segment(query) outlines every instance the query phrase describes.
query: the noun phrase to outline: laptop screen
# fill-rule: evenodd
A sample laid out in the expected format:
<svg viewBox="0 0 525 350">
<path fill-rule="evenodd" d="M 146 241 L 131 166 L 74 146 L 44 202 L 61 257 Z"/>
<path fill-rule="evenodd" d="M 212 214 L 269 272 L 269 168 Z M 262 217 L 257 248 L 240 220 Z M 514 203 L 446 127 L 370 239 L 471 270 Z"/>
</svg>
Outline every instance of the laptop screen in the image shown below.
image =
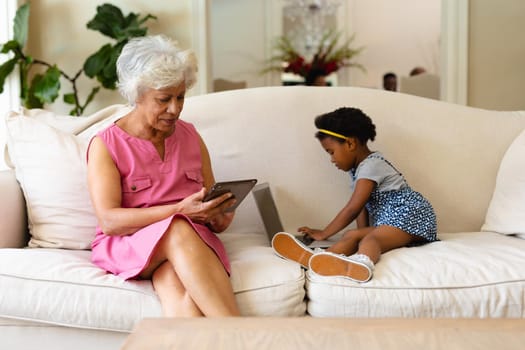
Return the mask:
<svg viewBox="0 0 525 350">
<path fill-rule="evenodd" d="M 272 195 L 269 184 L 267 182 L 261 183 L 255 186 L 252 191 L 257 207 L 264 225 L 265 229 L 270 242 L 275 234 L 276 233 L 284 231 L 275 202 Z"/>
</svg>

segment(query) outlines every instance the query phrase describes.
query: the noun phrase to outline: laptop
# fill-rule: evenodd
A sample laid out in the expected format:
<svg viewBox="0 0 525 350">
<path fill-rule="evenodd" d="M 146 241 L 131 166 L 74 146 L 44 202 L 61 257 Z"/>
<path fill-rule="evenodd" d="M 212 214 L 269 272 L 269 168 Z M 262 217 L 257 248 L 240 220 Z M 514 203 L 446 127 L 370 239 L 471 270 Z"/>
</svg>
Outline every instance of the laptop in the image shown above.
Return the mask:
<svg viewBox="0 0 525 350">
<path fill-rule="evenodd" d="M 252 190 L 253 195 L 267 235 L 270 243 L 271 243 L 273 237 L 276 233 L 285 231 L 282 224 L 269 184 L 265 182 L 256 185 Z M 297 239 L 310 248 L 327 248 L 336 242 L 339 235 L 336 235 L 330 238 L 330 240 L 316 241 L 307 236 L 304 236 L 298 233 L 292 233 Z"/>
</svg>

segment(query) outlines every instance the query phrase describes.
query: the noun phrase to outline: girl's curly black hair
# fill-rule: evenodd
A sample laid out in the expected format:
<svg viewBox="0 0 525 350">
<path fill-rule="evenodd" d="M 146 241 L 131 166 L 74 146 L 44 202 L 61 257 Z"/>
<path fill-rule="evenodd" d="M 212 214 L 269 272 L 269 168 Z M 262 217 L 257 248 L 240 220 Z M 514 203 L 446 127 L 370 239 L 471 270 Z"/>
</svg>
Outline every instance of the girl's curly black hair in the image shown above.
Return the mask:
<svg viewBox="0 0 525 350">
<path fill-rule="evenodd" d="M 341 107 L 331 112 L 320 115 L 315 118 L 315 126 L 319 129 L 324 129 L 349 137 L 357 138 L 362 144 L 366 144 L 367 140 L 374 141 L 376 134 L 376 128 L 370 117 L 361 110 L 357 108 L 347 107 Z M 314 136 L 320 140 L 330 137 L 336 139 L 340 142 L 344 142 L 343 139 L 334 137 L 319 131 Z"/>
</svg>

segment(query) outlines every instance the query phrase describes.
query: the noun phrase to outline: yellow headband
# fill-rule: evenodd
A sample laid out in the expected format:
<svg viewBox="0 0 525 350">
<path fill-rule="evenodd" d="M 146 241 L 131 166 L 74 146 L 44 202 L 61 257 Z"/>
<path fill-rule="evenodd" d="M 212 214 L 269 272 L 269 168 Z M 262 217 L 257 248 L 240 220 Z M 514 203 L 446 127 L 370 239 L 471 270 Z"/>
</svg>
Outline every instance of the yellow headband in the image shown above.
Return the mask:
<svg viewBox="0 0 525 350">
<path fill-rule="evenodd" d="M 330 135 L 338 138 L 345 139 L 345 140 L 349 138 L 348 137 L 341 134 L 336 133 L 325 129 L 319 129 L 318 131 L 328 135 Z"/>
</svg>

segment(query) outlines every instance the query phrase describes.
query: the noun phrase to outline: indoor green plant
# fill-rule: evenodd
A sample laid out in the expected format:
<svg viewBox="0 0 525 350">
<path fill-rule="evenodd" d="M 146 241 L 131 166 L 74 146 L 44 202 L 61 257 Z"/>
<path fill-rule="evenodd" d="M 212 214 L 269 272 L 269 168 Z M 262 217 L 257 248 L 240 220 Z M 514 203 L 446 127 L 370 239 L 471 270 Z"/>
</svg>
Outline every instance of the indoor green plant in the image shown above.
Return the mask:
<svg viewBox="0 0 525 350">
<path fill-rule="evenodd" d="M 96 52 L 88 57 L 76 74 L 72 75 L 67 74 L 56 65 L 32 57 L 24 51 L 28 33 L 30 4 L 26 3 L 17 10 L 14 22 L 14 35 L 13 39 L 1 45 L 0 53 L 13 55 L 7 61 L 0 66 L 0 93 L 2 93 L 6 78 L 18 67 L 20 78 L 22 104 L 27 108 L 42 108 L 45 104 L 54 102 L 60 94 L 61 85 L 60 78 L 64 78 L 72 84 L 72 92 L 63 94 L 63 102 L 73 105 L 70 115 L 81 115 L 87 106 L 93 99 L 101 87 L 108 89 L 115 89 L 117 80 L 115 64 L 120 51 L 130 38 L 146 35 L 147 29 L 143 24 L 150 19 L 157 19 L 151 14 L 142 17 L 138 14 L 132 13 L 125 16 L 119 8 L 110 4 L 105 4 L 98 6 L 96 15 L 87 24 L 87 28 L 97 31 L 115 40 L 114 44 L 105 44 Z M 82 104 L 77 87 L 77 79 L 83 74 L 90 78 L 95 78 L 100 85 L 93 87 Z M 37 72 L 32 75 L 30 71 L 36 66 L 42 66 L 46 69 L 44 73 Z"/>
</svg>

